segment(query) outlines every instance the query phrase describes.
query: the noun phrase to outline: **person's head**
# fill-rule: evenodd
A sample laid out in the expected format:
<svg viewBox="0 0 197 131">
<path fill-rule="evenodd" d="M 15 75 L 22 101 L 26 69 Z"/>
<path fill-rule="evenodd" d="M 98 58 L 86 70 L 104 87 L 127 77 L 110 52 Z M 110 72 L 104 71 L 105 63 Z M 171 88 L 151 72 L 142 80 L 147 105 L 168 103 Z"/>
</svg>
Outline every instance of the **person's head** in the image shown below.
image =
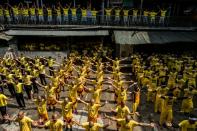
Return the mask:
<svg viewBox="0 0 197 131">
<path fill-rule="evenodd" d="M 25 115 L 23 111 L 20 111 L 18 114 L 18 118 L 20 119 L 24 119 L 23 118 Z"/>
<path fill-rule="evenodd" d="M 127 123 L 131 120 L 131 116 L 130 115 L 126 115 L 125 119 Z"/>
<path fill-rule="evenodd" d="M 90 121 L 89 124 L 89 126 L 90 128 L 94 126 L 94 122 Z"/>
<path fill-rule="evenodd" d="M 123 101 L 120 103 L 121 107 L 124 107 L 125 106 L 125 102 Z"/>
<path fill-rule="evenodd" d="M 38 103 L 39 102 L 43 101 L 42 100 L 42 97 L 41 96 L 37 96 Z"/>
<path fill-rule="evenodd" d="M 90 102 L 91 105 L 94 105 L 95 102 L 94 99 L 91 99 Z"/>
<path fill-rule="evenodd" d="M 67 96 L 64 100 L 64 103 L 68 103 L 69 102 L 69 98 Z"/>
<path fill-rule="evenodd" d="M 57 120 L 57 114 L 55 113 L 53 114 L 52 115 L 51 120 L 54 122 L 58 121 Z"/>
</svg>

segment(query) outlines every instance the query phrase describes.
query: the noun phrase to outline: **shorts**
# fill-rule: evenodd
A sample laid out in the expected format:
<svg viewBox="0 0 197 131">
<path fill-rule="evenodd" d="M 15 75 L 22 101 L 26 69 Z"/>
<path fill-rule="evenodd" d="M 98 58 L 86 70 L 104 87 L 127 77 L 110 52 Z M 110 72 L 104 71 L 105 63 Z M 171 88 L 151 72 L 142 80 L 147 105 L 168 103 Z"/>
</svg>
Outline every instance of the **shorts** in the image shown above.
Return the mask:
<svg viewBox="0 0 197 131">
<path fill-rule="evenodd" d="M 97 122 L 97 118 L 99 117 L 88 117 L 88 121 L 90 121 L 96 123 Z"/>
</svg>

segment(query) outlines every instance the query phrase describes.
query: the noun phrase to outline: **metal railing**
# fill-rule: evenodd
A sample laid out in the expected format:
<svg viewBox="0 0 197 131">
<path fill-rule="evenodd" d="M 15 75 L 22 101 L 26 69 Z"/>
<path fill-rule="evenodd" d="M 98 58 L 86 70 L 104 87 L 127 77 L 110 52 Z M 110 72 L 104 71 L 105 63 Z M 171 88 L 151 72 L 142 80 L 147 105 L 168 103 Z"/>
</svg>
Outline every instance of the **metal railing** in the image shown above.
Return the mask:
<svg viewBox="0 0 197 131">
<path fill-rule="evenodd" d="M 143 16 L 117 16 L 113 15 L 109 16 L 105 15 L 89 16 L 84 16 L 78 15 L 74 16 L 70 15 L 64 15 L 58 16 L 54 14 L 54 15 L 49 16 L 45 15 L 34 15 L 24 16 L 20 15 L 16 16 L 7 16 L 9 17 L 4 16 L 0 16 L 0 24 L 13 25 L 11 24 L 18 25 L 22 24 L 31 25 L 35 25 L 39 24 L 44 25 L 85 25 L 106 26 L 127 26 L 125 27 L 139 26 L 152 27 L 150 26 L 163 27 L 197 27 L 197 20 L 192 19 L 192 17 L 187 17 L 183 16 L 177 17 L 163 17 L 155 16 L 157 17 Z"/>
</svg>

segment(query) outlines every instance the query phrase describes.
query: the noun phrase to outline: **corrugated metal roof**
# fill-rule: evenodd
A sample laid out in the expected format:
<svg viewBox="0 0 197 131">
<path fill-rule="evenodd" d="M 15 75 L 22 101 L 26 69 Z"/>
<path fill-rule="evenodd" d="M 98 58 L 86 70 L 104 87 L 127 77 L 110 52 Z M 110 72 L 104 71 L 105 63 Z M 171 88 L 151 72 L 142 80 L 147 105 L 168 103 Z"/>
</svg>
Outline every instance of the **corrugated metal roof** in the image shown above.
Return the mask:
<svg viewBox="0 0 197 131">
<path fill-rule="evenodd" d="M 0 33 L 0 39 L 2 39 L 8 41 L 12 39 L 14 37 L 4 34 L 5 33 Z"/>
<path fill-rule="evenodd" d="M 147 44 L 151 43 L 156 44 L 161 44 L 175 42 L 197 42 L 197 32 L 179 32 L 161 31 L 141 31 L 114 31 L 115 39 L 116 43 L 119 44 Z"/>
<path fill-rule="evenodd" d="M 39 30 L 8 30 L 10 31 L 6 31 L 5 33 L 12 36 L 61 36 L 59 37 L 64 36 L 104 36 L 109 35 L 109 32 L 107 30 L 91 31 L 55 31 L 57 30 L 53 31 Z"/>
</svg>

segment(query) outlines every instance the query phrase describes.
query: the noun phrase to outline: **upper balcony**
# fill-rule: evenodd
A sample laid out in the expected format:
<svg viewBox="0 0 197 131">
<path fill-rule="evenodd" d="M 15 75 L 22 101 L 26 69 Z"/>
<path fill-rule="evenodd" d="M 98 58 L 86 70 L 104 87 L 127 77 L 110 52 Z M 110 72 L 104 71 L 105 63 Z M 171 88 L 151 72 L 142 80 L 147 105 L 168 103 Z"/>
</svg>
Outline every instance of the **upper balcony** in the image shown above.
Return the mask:
<svg viewBox="0 0 197 131">
<path fill-rule="evenodd" d="M 0 18 L 0 24 L 9 29 L 18 28 L 41 28 L 48 29 L 53 28 L 64 29 L 64 28 L 73 30 L 74 29 L 99 29 L 107 29 L 128 30 L 169 30 L 173 29 L 180 30 L 196 30 L 197 26 L 197 20 L 193 17 L 180 16 L 174 17 L 162 17 L 158 16 L 154 17 L 146 16 L 118 16 L 110 15 L 112 16 L 100 15 L 88 17 L 80 16 L 72 17 L 71 15 L 67 16 L 62 16 L 64 15 L 59 16 L 53 15 L 53 17 L 49 17 L 44 15 L 45 16 L 37 16 L 31 17 L 33 16 L 19 17 L 9 17 Z"/>
</svg>

